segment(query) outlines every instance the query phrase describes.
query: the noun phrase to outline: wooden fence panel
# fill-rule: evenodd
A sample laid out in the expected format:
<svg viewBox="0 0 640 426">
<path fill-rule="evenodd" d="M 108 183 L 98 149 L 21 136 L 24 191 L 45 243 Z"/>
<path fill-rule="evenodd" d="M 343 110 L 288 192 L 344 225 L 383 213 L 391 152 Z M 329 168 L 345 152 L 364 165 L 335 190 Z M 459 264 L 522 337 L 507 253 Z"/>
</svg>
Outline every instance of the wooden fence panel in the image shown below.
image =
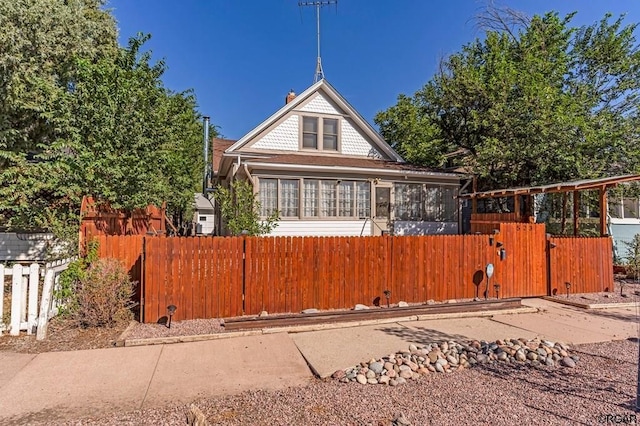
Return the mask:
<svg viewBox="0 0 640 426">
<path fill-rule="evenodd" d="M 570 283 L 570 293 L 584 293 L 608 291 L 613 291 L 613 262 L 611 237 L 566 237 L 554 236 L 549 239 L 549 247 L 550 285 L 552 294 L 563 294 L 567 292 L 566 283 Z"/>
<path fill-rule="evenodd" d="M 242 316 L 242 263 L 243 243 L 242 238 L 184 237 L 170 237 L 159 236 L 146 238 L 145 255 L 145 276 L 144 297 L 145 303 L 144 322 L 156 322 L 167 315 L 167 306 L 173 304 L 178 308 L 172 320 Z"/>
<path fill-rule="evenodd" d="M 166 315 L 166 306 L 174 303 L 178 308 L 173 319 L 210 318 L 257 314 L 264 310 L 270 313 L 299 312 L 305 308 L 332 309 L 348 309 L 358 303 L 386 305 L 385 290 L 391 290 L 391 302 L 423 303 L 429 300 L 466 299 L 476 297 L 496 298 L 494 284 L 500 283 L 499 297 L 531 297 L 547 295 L 547 240 L 544 225 L 517 223 L 500 224 L 499 234 L 493 234 L 493 244 L 489 245 L 489 235 L 468 235 L 401 237 L 382 236 L 378 237 L 146 237 L 144 276 L 144 321 L 153 322 Z M 608 238 L 552 237 L 549 242 L 557 246 L 550 251 L 551 288 L 564 293 L 564 282 L 572 282 L 572 292 L 602 291 L 613 286 L 611 242 Z M 102 236 L 101 256 L 117 257 L 135 265 L 142 250 L 142 238 L 138 236 Z M 489 283 L 485 273 L 487 263 L 494 263 L 494 275 Z M 500 249 L 506 250 L 506 258 L 500 259 Z"/>
</svg>

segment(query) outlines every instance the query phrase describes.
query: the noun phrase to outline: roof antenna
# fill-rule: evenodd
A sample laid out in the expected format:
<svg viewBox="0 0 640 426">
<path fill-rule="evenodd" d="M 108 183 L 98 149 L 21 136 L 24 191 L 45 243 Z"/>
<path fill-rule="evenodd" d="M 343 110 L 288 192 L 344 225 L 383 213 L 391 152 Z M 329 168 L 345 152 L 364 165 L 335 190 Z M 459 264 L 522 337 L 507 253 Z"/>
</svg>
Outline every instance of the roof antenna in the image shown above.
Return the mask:
<svg viewBox="0 0 640 426">
<path fill-rule="evenodd" d="M 320 42 L 320 11 L 321 7 L 330 5 L 335 4 L 337 8 L 337 0 L 327 0 L 323 1 L 319 0 L 315 0 L 313 1 L 299 1 L 298 4 L 300 7 L 309 6 L 315 6 L 316 10 L 317 32 L 317 60 L 315 73 L 314 78 L 314 83 L 316 83 L 324 78 L 324 73 L 322 67 L 321 59 Z"/>
</svg>

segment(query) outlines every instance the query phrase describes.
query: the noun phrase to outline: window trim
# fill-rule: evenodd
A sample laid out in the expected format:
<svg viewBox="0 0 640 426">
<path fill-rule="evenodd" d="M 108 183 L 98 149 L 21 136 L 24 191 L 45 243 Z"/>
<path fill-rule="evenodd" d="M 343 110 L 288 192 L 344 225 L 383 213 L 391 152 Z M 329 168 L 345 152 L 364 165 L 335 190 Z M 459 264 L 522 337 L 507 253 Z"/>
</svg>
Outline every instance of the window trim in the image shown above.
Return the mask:
<svg viewBox="0 0 640 426">
<path fill-rule="evenodd" d="M 337 115 L 330 115 L 304 112 L 299 114 L 299 128 L 298 141 L 299 151 L 306 152 L 342 153 L 342 117 Z M 303 146 L 304 130 L 304 118 L 318 118 L 317 138 L 316 142 L 317 148 L 308 148 Z M 335 120 L 337 121 L 337 146 L 336 150 L 324 148 L 324 119 Z"/>
</svg>

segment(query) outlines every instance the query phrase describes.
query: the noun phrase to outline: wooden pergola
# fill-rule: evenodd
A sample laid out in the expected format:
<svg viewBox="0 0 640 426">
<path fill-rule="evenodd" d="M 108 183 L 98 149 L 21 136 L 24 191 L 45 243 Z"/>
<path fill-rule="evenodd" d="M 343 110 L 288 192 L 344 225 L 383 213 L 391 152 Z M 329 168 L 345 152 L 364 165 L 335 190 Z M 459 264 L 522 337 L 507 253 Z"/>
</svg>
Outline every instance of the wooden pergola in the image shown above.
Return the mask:
<svg viewBox="0 0 640 426">
<path fill-rule="evenodd" d="M 475 215 L 478 223 L 483 223 L 482 214 L 477 214 L 477 199 L 493 199 L 514 197 L 514 213 L 486 214 L 491 216 L 487 223 L 499 221 L 506 222 L 529 222 L 531 217 L 528 213 L 524 215 L 521 214 L 520 195 L 524 197 L 528 205 L 532 206 L 532 196 L 536 194 L 559 193 L 573 193 L 573 208 L 574 234 L 577 235 L 579 227 L 580 191 L 599 190 L 599 213 L 600 222 L 599 227 L 601 236 L 607 235 L 607 213 L 608 207 L 607 190 L 623 183 L 640 181 L 640 175 L 623 175 L 612 177 L 571 181 L 544 185 L 493 190 L 463 194 L 458 195 L 460 199 L 472 199 L 472 224 Z"/>
</svg>

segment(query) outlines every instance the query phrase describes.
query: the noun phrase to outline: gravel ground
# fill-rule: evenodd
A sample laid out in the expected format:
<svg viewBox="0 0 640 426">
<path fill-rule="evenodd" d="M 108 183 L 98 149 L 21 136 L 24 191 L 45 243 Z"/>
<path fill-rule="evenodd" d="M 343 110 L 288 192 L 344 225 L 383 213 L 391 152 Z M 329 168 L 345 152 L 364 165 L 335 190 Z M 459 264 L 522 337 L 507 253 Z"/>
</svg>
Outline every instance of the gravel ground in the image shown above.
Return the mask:
<svg viewBox="0 0 640 426">
<path fill-rule="evenodd" d="M 609 292 L 591 293 L 569 293 L 568 298 L 566 293 L 560 292 L 554 297 L 560 301 L 569 301 L 584 304 L 598 304 L 625 303 L 636 302 L 640 301 L 640 283 L 632 280 L 625 280 L 623 281 L 615 281 L 613 290 Z"/>
<path fill-rule="evenodd" d="M 401 386 L 345 384 L 331 379 L 325 381 L 315 380 L 308 386 L 279 391 L 255 391 L 219 398 L 201 399 L 194 402 L 204 413 L 212 425 L 389 425 L 399 412 L 414 425 L 475 425 L 479 424 L 510 425 L 514 424 L 543 425 L 606 424 L 607 416 L 633 416 L 637 378 L 638 343 L 630 340 L 602 344 L 580 345 L 572 348 L 572 353 L 581 356 L 576 368 L 526 368 L 502 364 L 477 367 L 448 374 L 430 374 Z M 184 425 L 189 407 L 185 405 L 117 414 L 97 419 L 87 419 L 64 423 L 70 425 L 91 424 L 102 425 Z"/>
<path fill-rule="evenodd" d="M 146 324 L 133 321 L 130 325 L 120 337 L 120 339 L 142 339 L 181 336 L 213 334 L 224 332 L 223 322 L 218 319 L 198 319 L 194 320 L 189 320 L 172 322 L 170 328 L 161 324 Z"/>
</svg>

